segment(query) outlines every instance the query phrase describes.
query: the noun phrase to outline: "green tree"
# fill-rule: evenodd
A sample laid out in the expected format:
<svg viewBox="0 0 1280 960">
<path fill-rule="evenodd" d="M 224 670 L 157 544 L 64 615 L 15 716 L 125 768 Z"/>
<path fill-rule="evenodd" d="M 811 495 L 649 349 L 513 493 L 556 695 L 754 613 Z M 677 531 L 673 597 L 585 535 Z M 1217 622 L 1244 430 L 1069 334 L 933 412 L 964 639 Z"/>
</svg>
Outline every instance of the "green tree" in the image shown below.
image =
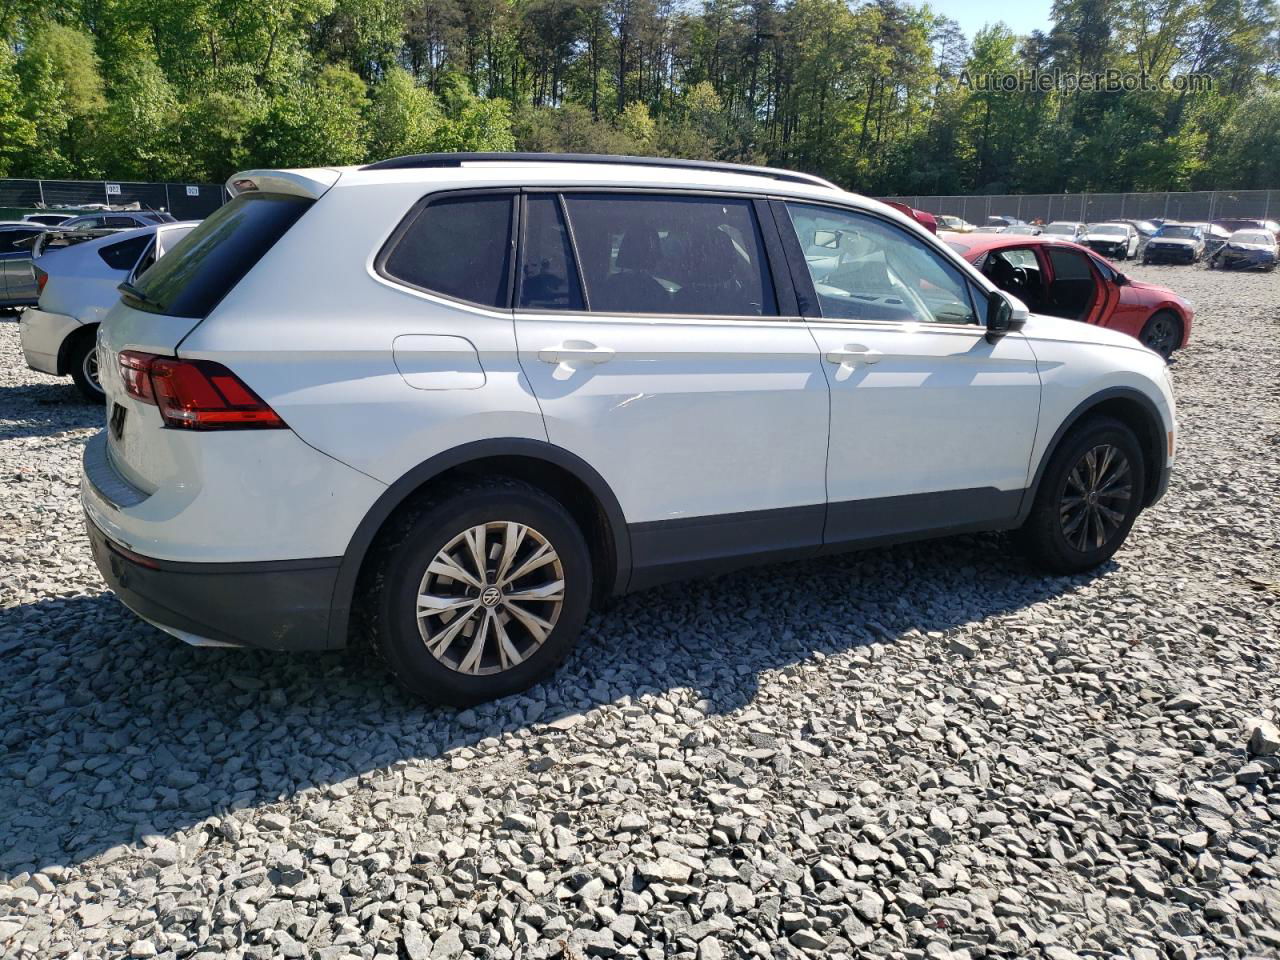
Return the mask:
<svg viewBox="0 0 1280 960">
<path fill-rule="evenodd" d="M 1238 104 L 1222 131 L 1217 158 L 1211 169 L 1211 184 L 1215 187 L 1230 189 L 1248 185 L 1269 186 L 1273 188 L 1280 183 L 1280 89 L 1273 90 Z"/>
<path fill-rule="evenodd" d="M 416 84 L 412 76 L 402 68 L 392 68 L 373 89 L 368 118 L 370 155 L 376 159 L 428 151 L 432 149 L 444 121 L 438 101 L 429 90 Z"/>
<path fill-rule="evenodd" d="M 118 79 L 111 85 L 108 105 L 100 125 L 99 160 L 104 174 L 114 178 L 153 180 L 163 179 L 182 166 L 177 135 L 179 116 L 177 98 L 150 51 L 142 50 L 120 68 Z"/>
<path fill-rule="evenodd" d="M 255 81 L 250 69 L 242 65 L 217 71 L 200 83 L 192 86 L 180 107 L 177 138 L 182 147 L 175 178 L 202 181 L 222 181 L 251 163 L 251 140 L 262 127 L 269 101 Z"/>
<path fill-rule="evenodd" d="M 515 145 L 510 106 L 505 99 L 483 99 L 476 96 L 462 76 L 448 77 L 441 94 L 447 119 L 438 128 L 433 141 L 433 149 L 440 151 L 512 151 Z"/>
<path fill-rule="evenodd" d="M 19 165 L 25 173 L 37 176 L 89 175 L 98 172 L 91 158 L 96 125 L 106 106 L 98 60 L 90 34 L 63 25 L 43 22 L 33 33 L 24 47 L 17 64 L 24 115 L 34 128 L 31 145 L 23 154 Z"/>
<path fill-rule="evenodd" d="M 17 75 L 14 69 L 13 57 L 7 47 L 0 46 L 0 176 L 7 176 L 11 168 L 35 143 L 35 126 L 22 110 L 22 93 Z"/>
<path fill-rule="evenodd" d="M 644 103 L 636 101 L 627 105 L 618 119 L 618 128 L 640 152 L 647 152 L 652 146 L 656 137 L 656 126 L 648 108 Z"/>
<path fill-rule="evenodd" d="M 367 100 L 363 81 L 351 71 L 329 65 L 314 78 L 290 85 L 272 97 L 250 140 L 250 154 L 259 166 L 305 167 L 358 163 L 366 157 L 367 145 L 363 116 Z"/>
</svg>

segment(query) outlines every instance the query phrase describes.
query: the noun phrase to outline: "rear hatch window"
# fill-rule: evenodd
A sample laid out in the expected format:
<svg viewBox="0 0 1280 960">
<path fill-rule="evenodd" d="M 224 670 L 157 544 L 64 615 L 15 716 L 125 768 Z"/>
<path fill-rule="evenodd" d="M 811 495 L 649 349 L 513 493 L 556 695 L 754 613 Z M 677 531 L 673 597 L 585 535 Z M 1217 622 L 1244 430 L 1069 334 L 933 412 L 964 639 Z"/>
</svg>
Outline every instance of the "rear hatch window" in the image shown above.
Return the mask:
<svg viewBox="0 0 1280 960">
<path fill-rule="evenodd" d="M 203 320 L 315 201 L 292 195 L 248 192 L 220 208 L 195 228 L 134 283 L 133 291 L 125 292 L 124 299 L 136 309 L 172 316 Z"/>
</svg>

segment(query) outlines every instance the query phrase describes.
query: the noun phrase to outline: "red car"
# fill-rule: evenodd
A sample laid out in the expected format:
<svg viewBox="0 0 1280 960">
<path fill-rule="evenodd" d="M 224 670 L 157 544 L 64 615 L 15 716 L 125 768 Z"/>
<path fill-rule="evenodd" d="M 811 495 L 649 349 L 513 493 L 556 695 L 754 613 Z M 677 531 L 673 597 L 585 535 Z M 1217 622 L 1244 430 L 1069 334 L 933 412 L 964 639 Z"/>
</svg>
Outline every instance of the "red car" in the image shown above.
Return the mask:
<svg viewBox="0 0 1280 960">
<path fill-rule="evenodd" d="M 913 208 L 906 204 L 896 201 L 886 200 L 885 203 L 902 213 L 910 217 L 934 234 L 938 234 L 938 222 L 934 215 L 925 211 Z"/>
<path fill-rule="evenodd" d="M 999 287 L 1022 300 L 1032 312 L 1068 318 L 1115 329 L 1131 335 L 1167 359 L 1176 350 L 1187 345 L 1195 312 L 1189 302 L 1164 287 L 1132 280 L 1089 249 L 1072 242 L 1040 235 L 994 234 L 958 234 L 943 231 L 939 236 Z"/>
</svg>

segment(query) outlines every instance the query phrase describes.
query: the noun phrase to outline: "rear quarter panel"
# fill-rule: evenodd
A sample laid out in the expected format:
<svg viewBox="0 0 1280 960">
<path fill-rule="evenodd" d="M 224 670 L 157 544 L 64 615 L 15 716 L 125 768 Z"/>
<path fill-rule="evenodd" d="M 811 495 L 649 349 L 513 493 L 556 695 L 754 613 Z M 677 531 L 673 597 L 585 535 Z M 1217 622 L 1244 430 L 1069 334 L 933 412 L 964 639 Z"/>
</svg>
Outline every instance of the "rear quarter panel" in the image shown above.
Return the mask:
<svg viewBox="0 0 1280 960">
<path fill-rule="evenodd" d="M 479 308 L 433 296 L 378 276 L 372 264 L 385 241 L 429 185 L 391 180 L 345 188 L 341 181 L 320 198 L 178 348 L 181 356 L 214 359 L 235 371 L 310 445 L 384 483 L 391 483 L 431 456 L 470 441 L 508 437 L 547 440 L 539 407 L 518 365 L 512 313 Z M 392 349 L 399 337 L 456 338 L 471 344 L 479 358 L 484 378 L 463 378 L 458 389 L 416 389 L 401 374 Z"/>
</svg>

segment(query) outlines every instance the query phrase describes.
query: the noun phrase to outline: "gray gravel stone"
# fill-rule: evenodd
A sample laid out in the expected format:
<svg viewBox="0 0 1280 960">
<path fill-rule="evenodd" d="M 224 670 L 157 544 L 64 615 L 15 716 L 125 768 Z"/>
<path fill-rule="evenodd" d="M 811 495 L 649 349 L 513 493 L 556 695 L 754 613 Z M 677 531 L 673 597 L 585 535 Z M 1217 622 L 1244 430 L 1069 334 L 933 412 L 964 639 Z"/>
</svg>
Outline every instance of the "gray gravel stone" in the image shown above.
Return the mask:
<svg viewBox="0 0 1280 960">
<path fill-rule="evenodd" d="M 431 709 L 402 696 L 361 650 L 301 655 L 192 649 L 138 620 L 101 589 L 78 509 L 78 456 L 105 412 L 76 402 L 71 384 L 25 370 L 13 321 L 0 317 L 0 956 L 21 960 L 152 956 L 166 960 L 518 958 L 880 957 L 895 960 L 983 960 L 1009 957 L 1231 960 L 1280 952 L 1280 543 L 1280 277 L 1124 265 L 1126 274 L 1172 286 L 1198 305 L 1191 345 L 1171 368 L 1180 416 L 1177 468 L 1167 497 L 1141 517 L 1113 564 L 1079 578 L 1029 572 L 1004 535 L 964 537 L 769 568 L 637 594 L 589 616 L 581 647 L 555 677 L 526 693 L 463 711 Z"/>
</svg>

